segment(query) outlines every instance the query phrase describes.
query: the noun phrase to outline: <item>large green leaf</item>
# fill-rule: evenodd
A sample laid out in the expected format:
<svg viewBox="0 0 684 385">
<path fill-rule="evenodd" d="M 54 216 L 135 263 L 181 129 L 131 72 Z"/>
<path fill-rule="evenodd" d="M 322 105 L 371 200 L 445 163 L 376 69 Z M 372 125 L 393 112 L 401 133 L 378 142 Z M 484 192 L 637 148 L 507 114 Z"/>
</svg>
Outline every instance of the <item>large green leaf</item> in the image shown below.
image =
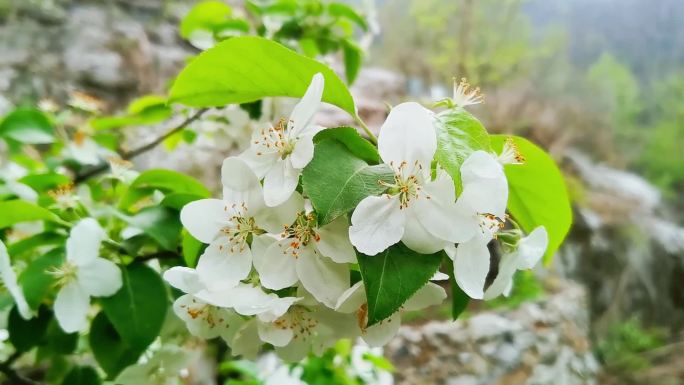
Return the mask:
<svg viewBox="0 0 684 385">
<path fill-rule="evenodd" d="M 127 216 L 121 213 L 117 215 L 132 226 L 141 229 L 149 236 L 153 239 L 163 248 L 171 251 L 176 250 L 180 240 L 180 233 L 182 228 L 177 211 L 161 206 L 151 206 L 143 209 L 133 216 Z"/>
<path fill-rule="evenodd" d="M 353 8 L 345 3 L 337 2 L 333 2 L 328 5 L 328 11 L 331 16 L 342 17 L 351 20 L 359 26 L 365 31 L 368 29 L 368 25 L 364 17 L 360 14 Z"/>
<path fill-rule="evenodd" d="M 444 252 L 426 255 L 420 254 L 399 243 L 390 247 L 384 251 L 374 256 L 358 254 L 358 260 L 361 273 L 366 290 L 368 309 L 368 326 L 375 324 L 387 318 L 399 310 L 402 305 L 421 288 L 425 285 L 438 269 L 444 257 Z"/>
<path fill-rule="evenodd" d="M 183 70 L 175 81 L 171 90 L 171 101 L 178 102 L 195 107 L 223 106 L 227 104 L 251 102 L 266 97 L 280 96 L 299 97 L 303 96 L 314 74 L 321 72 L 326 80 L 323 95 L 323 101 L 336 105 L 355 117 L 356 111 L 353 99 L 347 88 L 332 70 L 323 64 L 299 54 L 273 41 L 261 37 L 247 36 L 231 38 L 202 53 Z"/>
<path fill-rule="evenodd" d="M 102 382 L 97 372 L 93 367 L 87 366 L 74 366 L 69 372 L 62 382 L 61 385 L 100 385 Z"/>
<path fill-rule="evenodd" d="M 35 190 L 39 192 L 45 192 L 56 188 L 63 185 L 67 185 L 71 183 L 71 179 L 65 175 L 57 173 L 51 172 L 50 173 L 30 174 L 23 177 L 18 180 L 20 182 L 27 185 Z"/>
<path fill-rule="evenodd" d="M 171 193 L 190 195 L 205 198 L 210 196 L 210 192 L 202 183 L 191 177 L 182 173 L 176 171 L 163 169 L 151 169 L 140 174 L 131 184 L 127 191 L 121 199 L 119 207 L 123 208 L 127 208 L 134 204 L 141 199 L 152 194 L 153 191 L 158 190 L 166 194 Z"/>
<path fill-rule="evenodd" d="M 38 309 L 44 299 L 54 292 L 55 276 L 50 274 L 50 270 L 61 265 L 64 260 L 64 248 L 56 248 L 41 256 L 32 261 L 19 277 L 19 282 L 22 287 L 25 296 L 28 303 L 32 309 Z"/>
<path fill-rule="evenodd" d="M 12 200 L 0 202 L 0 229 L 12 226 L 18 223 L 32 221 L 44 221 L 61 222 L 61 219 L 56 215 L 50 211 L 35 204 L 21 200 Z"/>
<path fill-rule="evenodd" d="M 357 76 L 361 66 L 363 58 L 363 50 L 356 43 L 349 39 L 342 40 L 343 55 L 344 54 L 345 73 L 346 79 L 348 84 L 352 84 L 355 80 Z"/>
<path fill-rule="evenodd" d="M 42 144 L 54 142 L 54 130 L 52 124 L 47 116 L 39 110 L 31 108 L 22 108 L 14 111 L 5 117 L 0 124 L 0 137 L 6 137 L 22 143 L 33 144 Z"/>
<path fill-rule="evenodd" d="M 371 166 L 364 161 L 353 155 L 345 145 L 335 139 L 327 139 L 315 144 L 314 155 L 312 160 L 303 171 L 302 182 L 304 192 L 309 198 L 318 215 L 319 224 L 323 225 L 354 209 L 359 202 L 365 197 L 382 193 L 386 188 L 379 183 L 379 181 L 392 182 L 394 177 L 392 170 L 384 164 Z"/>
<path fill-rule="evenodd" d="M 125 341 L 104 312 L 100 312 L 92 322 L 89 334 L 89 344 L 95 358 L 100 366 L 107 374 L 111 378 L 116 377 L 125 367 L 135 364 L 146 348 L 134 348 Z"/>
<path fill-rule="evenodd" d="M 164 284 L 158 273 L 147 265 L 140 263 L 135 263 L 126 267 L 123 271 L 123 287 L 113 296 L 102 298 L 101 303 L 105 313 L 120 336 L 129 346 L 135 349 L 145 349 L 159 334 L 167 311 L 167 296 Z"/>
<path fill-rule="evenodd" d="M 544 225 L 549 235 L 549 245 L 544 258 L 545 263 L 549 262 L 565 238 L 572 224 L 572 210 L 564 179 L 558 167 L 549 154 L 531 142 L 521 137 L 512 137 L 519 150 L 526 159 L 524 165 L 505 165 L 505 173 L 508 179 L 509 187 L 508 211 L 526 232 L 530 232 L 538 226 Z M 507 137 L 502 135 L 492 135 L 492 146 L 496 151 L 500 152 Z"/>
<path fill-rule="evenodd" d="M 15 258 L 24 253 L 35 249 L 36 248 L 44 246 L 48 246 L 63 245 L 65 241 L 65 237 L 63 235 L 53 232 L 42 232 L 22 239 L 8 246 L 8 254 Z"/>
<path fill-rule="evenodd" d="M 317 143 L 327 139 L 333 139 L 338 141 L 345 145 L 350 152 L 370 164 L 378 164 L 381 160 L 376 146 L 361 136 L 355 128 L 345 126 L 326 129 L 319 132 L 314 138 L 314 142 Z"/>
<path fill-rule="evenodd" d="M 473 152 L 477 150 L 491 151 L 489 135 L 483 125 L 472 114 L 461 108 L 456 108 L 440 113 L 438 117 L 437 129 L 438 135 L 438 147 L 435 155 L 435 159 L 447 172 L 453 179 L 457 190 L 461 191 L 460 167 L 468 156 Z"/>
<path fill-rule="evenodd" d="M 50 321 L 52 317 L 52 313 L 47 307 L 41 307 L 36 317 L 28 320 L 23 319 L 20 315 L 15 305 L 9 313 L 7 326 L 9 333 L 9 337 L 10 341 L 16 350 L 25 352 L 41 343 L 46 332 Z"/>
<path fill-rule="evenodd" d="M 173 112 L 165 97 L 154 95 L 148 95 L 135 99 L 128 106 L 126 115 L 114 116 L 108 116 L 96 118 L 90 121 L 90 125 L 97 130 L 104 130 L 136 125 L 148 125 L 158 123 L 169 118 Z"/>
</svg>

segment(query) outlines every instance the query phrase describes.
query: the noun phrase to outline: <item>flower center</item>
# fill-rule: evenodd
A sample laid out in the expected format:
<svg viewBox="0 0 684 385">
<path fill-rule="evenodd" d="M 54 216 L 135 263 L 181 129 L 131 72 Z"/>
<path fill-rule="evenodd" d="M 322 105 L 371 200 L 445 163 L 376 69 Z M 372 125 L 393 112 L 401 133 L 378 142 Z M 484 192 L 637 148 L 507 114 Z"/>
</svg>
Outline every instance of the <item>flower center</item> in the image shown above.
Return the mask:
<svg viewBox="0 0 684 385">
<path fill-rule="evenodd" d="M 454 77 L 453 102 L 454 106 L 458 106 L 463 107 L 471 105 L 479 104 L 484 102 L 484 96 L 481 92 L 479 87 L 473 87 L 468 82 L 466 78 L 461 78 L 460 82 L 457 83 Z"/>
<path fill-rule="evenodd" d="M 396 170 L 393 183 L 388 183 L 384 181 L 379 181 L 380 184 L 388 188 L 387 192 L 390 196 L 399 195 L 400 205 L 400 209 L 407 208 L 411 200 L 417 199 L 421 196 L 422 188 L 421 186 L 423 166 L 416 161 L 409 171 L 407 162 L 402 162 Z M 430 199 L 429 195 L 424 195 L 426 199 Z M 390 166 L 394 167 L 393 162 L 390 162 Z"/>
<path fill-rule="evenodd" d="M 479 214 L 480 222 L 480 228 L 484 235 L 490 235 L 495 238 L 498 231 L 499 231 L 505 227 L 505 221 L 500 219 L 496 216 L 488 213 Z"/>
<path fill-rule="evenodd" d="M 247 215 L 247 208 L 244 202 L 241 206 L 233 205 L 232 210 L 235 214 L 229 217 L 229 224 L 221 229 L 221 232 L 227 235 L 229 242 L 230 252 L 244 251 L 250 239 L 250 236 L 263 234 L 266 232 L 257 226 L 255 218 Z M 228 212 L 228 205 L 223 209 Z M 218 247 L 222 249 L 223 245 Z"/>
<path fill-rule="evenodd" d="M 225 324 L 225 319 L 216 313 L 217 308 L 211 305 L 201 302 L 200 302 L 193 298 L 191 304 L 187 305 L 180 305 L 180 308 L 185 310 L 191 319 L 195 320 L 199 319 L 211 329 Z"/>
<path fill-rule="evenodd" d="M 289 246 L 284 253 L 289 254 L 298 258 L 299 250 L 302 246 L 306 246 L 312 242 L 310 241 L 320 241 L 320 236 L 316 230 L 317 228 L 317 219 L 314 213 L 307 214 L 303 212 L 299 212 L 294 223 L 289 226 L 285 226 L 282 236 L 286 241 L 290 241 Z"/>
<path fill-rule="evenodd" d="M 262 150 L 257 152 L 257 155 L 261 155 L 271 153 L 276 153 L 280 155 L 281 159 L 284 159 L 292 153 L 296 143 L 296 141 L 288 136 L 287 121 L 283 118 L 281 118 L 276 125 L 266 129 L 261 129 L 259 138 L 254 141 L 253 143 L 262 147 Z"/>
<path fill-rule="evenodd" d="M 77 205 L 78 197 L 74 193 L 74 188 L 73 184 L 66 184 L 58 187 L 52 190 L 48 191 L 48 195 L 54 200 L 57 207 L 61 209 L 68 209 L 75 208 Z"/>
<path fill-rule="evenodd" d="M 311 316 L 311 311 L 305 307 L 299 306 L 294 306 L 289 309 L 287 313 L 273 322 L 276 327 L 282 330 L 291 329 L 294 333 L 294 340 L 301 336 L 306 337 L 311 336 L 318 324 L 317 320 Z"/>
<path fill-rule="evenodd" d="M 55 285 L 60 288 L 65 286 L 70 283 L 76 280 L 77 275 L 78 271 L 78 266 L 68 261 L 61 266 L 52 268 L 48 270 L 48 274 L 52 275 L 55 279 Z"/>
<path fill-rule="evenodd" d="M 524 164 L 526 159 L 519 150 L 517 146 L 511 137 L 508 137 L 505 142 L 501 154 L 497 158 L 500 164 L 514 164 L 518 165 L 520 164 Z"/>
</svg>

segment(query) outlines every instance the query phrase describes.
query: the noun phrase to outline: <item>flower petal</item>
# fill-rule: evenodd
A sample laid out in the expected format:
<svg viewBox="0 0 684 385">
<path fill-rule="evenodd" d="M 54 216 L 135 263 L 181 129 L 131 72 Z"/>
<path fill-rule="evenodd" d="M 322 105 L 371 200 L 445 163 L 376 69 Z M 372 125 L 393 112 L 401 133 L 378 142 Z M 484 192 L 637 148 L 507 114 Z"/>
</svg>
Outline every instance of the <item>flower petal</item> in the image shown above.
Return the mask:
<svg viewBox="0 0 684 385">
<path fill-rule="evenodd" d="M 379 323 L 369 327 L 362 333 L 362 338 L 370 347 L 380 347 L 386 345 L 397 333 L 401 324 L 400 313 L 396 313 Z"/>
<path fill-rule="evenodd" d="M 517 269 L 523 270 L 526 269 L 532 269 L 539 261 L 543 256 L 546 251 L 548 244 L 548 234 L 544 226 L 539 226 L 532 231 L 528 236 L 521 239 L 519 243 L 516 253 L 518 257 Z"/>
<path fill-rule="evenodd" d="M 362 305 L 366 303 L 366 299 L 365 288 L 361 280 L 353 285 L 348 289 L 339 297 L 335 307 L 335 310 L 341 313 L 352 313 L 358 310 Z"/>
<path fill-rule="evenodd" d="M 223 331 L 223 327 L 225 327 L 225 319 L 220 315 L 222 309 L 212 306 L 189 294 L 180 297 L 174 302 L 173 307 L 174 313 L 185 322 L 187 328 L 192 335 L 206 339 L 210 339 L 218 337 Z"/>
<path fill-rule="evenodd" d="M 505 212 L 508 196 L 508 183 L 502 165 L 490 154 L 483 151 L 476 151 L 466 159 L 461 167 L 461 177 L 463 184 L 463 191 L 458 200 L 463 200 L 474 210 L 479 213 L 489 213 L 503 219 L 505 216 Z"/>
<path fill-rule="evenodd" d="M 279 154 L 276 152 L 272 152 L 266 153 L 261 150 L 262 145 L 254 145 L 243 152 L 239 156 L 252 170 L 259 179 L 262 179 L 275 164 L 279 158 Z"/>
<path fill-rule="evenodd" d="M 226 212 L 227 204 L 223 200 L 215 199 L 202 199 L 185 204 L 180 213 L 180 218 L 183 225 L 190 233 L 196 239 L 204 243 L 211 243 L 217 236 L 221 228 L 228 222 L 229 216 Z"/>
<path fill-rule="evenodd" d="M 312 160 L 314 152 L 313 134 L 307 134 L 299 137 L 296 141 L 295 146 L 292 152 L 289 157 L 293 167 L 297 169 L 302 169 Z"/>
<path fill-rule="evenodd" d="M 253 214 L 257 225 L 269 232 L 274 234 L 278 234 L 282 232 L 284 227 L 292 224 L 295 220 L 298 212 L 302 211 L 304 207 L 304 200 L 298 192 L 294 192 L 285 202 L 274 207 L 268 207 Z"/>
<path fill-rule="evenodd" d="M 211 243 L 200 257 L 196 269 L 202 283 L 206 285 L 210 290 L 217 290 L 230 288 L 235 286 L 249 275 L 252 265 L 252 254 L 249 246 L 232 245 L 230 241 L 227 237 L 220 237 Z"/>
<path fill-rule="evenodd" d="M 66 254 L 67 260 L 71 261 L 78 265 L 88 263 L 99 256 L 99 250 L 101 243 L 106 237 L 105 232 L 96 220 L 92 218 L 85 218 L 79 222 L 72 228 L 69 236 L 66 242 Z"/>
<path fill-rule="evenodd" d="M 250 210 L 257 209 L 263 205 L 262 189 L 258 178 L 245 161 L 237 157 L 228 157 L 223 162 L 221 170 L 221 179 L 223 187 L 223 201 L 240 205 L 244 203 Z"/>
<path fill-rule="evenodd" d="M 272 207 L 277 206 L 287 201 L 295 190 L 299 179 L 299 170 L 294 169 L 289 159 L 278 160 L 266 175 L 264 179 L 264 199 L 267 206 Z"/>
<path fill-rule="evenodd" d="M 463 243 L 458 246 L 454 260 L 454 273 L 456 281 L 461 289 L 470 297 L 476 299 L 482 299 L 484 295 L 484 287 L 489 270 L 490 264 L 490 255 L 486 244 L 475 237 L 473 240 Z"/>
<path fill-rule="evenodd" d="M 506 289 L 512 285 L 514 275 L 516 271 L 516 266 L 518 262 L 518 256 L 516 252 L 503 255 L 500 262 L 497 276 L 490 286 L 487 289 L 484 296 L 484 300 L 489 300 L 499 296 L 506 291 Z"/>
<path fill-rule="evenodd" d="M 292 286 L 298 281 L 296 269 L 296 259 L 288 250 L 290 240 L 284 239 L 273 243 L 267 248 L 263 255 L 257 257 L 255 253 L 254 266 L 259 274 L 261 283 L 265 288 L 277 290 Z"/>
<path fill-rule="evenodd" d="M 312 123 L 312 119 L 319 107 L 324 89 L 324 76 L 320 73 L 316 73 L 312 78 L 311 82 L 301 100 L 294 108 L 290 116 L 290 121 L 287 126 L 290 130 L 290 135 L 295 137 L 306 134 L 307 128 Z"/>
<path fill-rule="evenodd" d="M 54 313 L 61 328 L 67 333 L 71 333 L 85 330 L 87 327 L 87 315 L 89 308 L 90 298 L 77 282 L 74 281 L 61 288 L 56 297 L 54 305 Z"/>
<path fill-rule="evenodd" d="M 431 282 L 429 282 L 420 289 L 403 304 L 402 308 L 407 311 L 412 311 L 421 310 L 428 307 L 437 305 L 442 303 L 447 296 L 445 290 L 440 286 Z"/>
<path fill-rule="evenodd" d="M 401 240 L 409 248 L 419 253 L 426 254 L 431 254 L 441 250 L 451 243 L 432 234 L 419 219 L 419 212 L 416 206 L 409 206 L 409 208 L 405 210 L 406 216 L 405 230 Z M 436 215 L 442 215 L 440 213 Z"/>
<path fill-rule="evenodd" d="M 290 343 L 283 347 L 276 347 L 275 350 L 278 357 L 287 362 L 298 362 L 304 359 L 311 351 L 311 337 L 303 333 L 299 338 L 293 339 Z"/>
<path fill-rule="evenodd" d="M 304 287 L 320 302 L 331 308 L 334 308 L 338 299 L 349 287 L 350 272 L 348 265 L 334 263 L 327 258 L 323 258 L 317 253 L 311 244 L 302 248 L 296 261 L 296 268 L 298 277 Z"/>
<path fill-rule="evenodd" d="M 441 239 L 452 243 L 467 240 L 470 236 L 471 231 L 470 227 L 466 228 L 454 226 L 454 218 L 459 217 L 459 210 L 455 202 L 455 195 L 453 181 L 449 178 L 444 177 L 438 179 L 433 182 L 426 182 L 423 187 L 425 194 L 431 199 L 418 198 L 410 208 L 422 226 L 432 235 Z"/>
<path fill-rule="evenodd" d="M 0 242 L 0 277 L 5 286 L 14 300 L 16 306 L 19 313 L 23 319 L 27 320 L 33 317 L 32 312 L 25 298 L 22 288 L 18 285 L 16 275 L 11 265 L 10 258 L 5 245 L 1 240 Z"/>
<path fill-rule="evenodd" d="M 280 326 L 274 323 L 268 322 L 258 322 L 258 333 L 261 340 L 274 346 L 278 347 L 282 347 L 287 345 L 292 339 L 294 335 L 292 328 Z"/>
<path fill-rule="evenodd" d="M 338 263 L 356 263 L 357 261 L 354 249 L 349 239 L 349 226 L 346 216 L 341 216 L 326 225 L 319 228 L 318 233 L 321 239 L 315 244 L 322 255 L 329 258 Z"/>
<path fill-rule="evenodd" d="M 114 294 L 123 286 L 121 269 L 113 262 L 99 257 L 87 263 L 79 266 L 77 274 L 77 281 L 88 295 L 98 297 L 106 297 Z"/>
<path fill-rule="evenodd" d="M 432 113 L 418 103 L 408 102 L 395 106 L 390 112 L 386 120 L 381 127 L 378 139 L 378 149 L 382 159 L 387 164 L 393 164 L 396 169 L 402 162 L 406 162 L 410 168 L 417 162 L 428 170 L 437 148 L 437 136 L 433 125 L 434 117 Z"/>
<path fill-rule="evenodd" d="M 163 277 L 171 286 L 188 294 L 193 294 L 205 288 L 203 284 L 201 283 L 196 270 L 191 268 L 179 266 L 176 266 L 171 268 L 164 273 Z"/>
<path fill-rule="evenodd" d="M 252 320 L 247 322 L 236 332 L 231 345 L 231 353 L 235 356 L 241 356 L 246 359 L 251 360 L 255 359 L 263 343 L 260 339 L 258 333 L 257 320 Z"/>
<path fill-rule="evenodd" d="M 406 220 L 404 211 L 400 209 L 400 200 L 396 197 L 390 197 L 386 195 L 380 196 L 370 196 L 363 199 L 357 206 L 352 215 L 352 225 L 349 229 L 349 237 L 352 244 L 361 252 L 368 255 L 375 255 L 401 240 L 404 234 L 404 228 Z"/>
</svg>

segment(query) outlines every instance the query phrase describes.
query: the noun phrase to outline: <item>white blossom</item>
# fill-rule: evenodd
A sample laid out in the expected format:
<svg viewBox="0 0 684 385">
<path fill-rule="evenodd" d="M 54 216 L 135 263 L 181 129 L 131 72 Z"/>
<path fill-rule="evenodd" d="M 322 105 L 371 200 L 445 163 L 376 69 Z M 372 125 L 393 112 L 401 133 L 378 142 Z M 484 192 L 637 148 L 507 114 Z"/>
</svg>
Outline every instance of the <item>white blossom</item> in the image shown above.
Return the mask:
<svg viewBox="0 0 684 385">
<path fill-rule="evenodd" d="M 177 385 L 181 377 L 182 371 L 187 363 L 189 354 L 177 346 L 167 345 L 157 352 L 149 359 L 142 363 L 126 367 L 116 378 L 114 383 L 118 385 Z"/>
<path fill-rule="evenodd" d="M 18 284 L 16 274 L 11 265 L 10 257 L 4 243 L 0 240 L 0 277 L 4 285 L 14 300 L 15 304 L 20 315 L 23 319 L 27 320 L 33 317 L 34 315 L 27 302 L 22 289 Z"/>
</svg>

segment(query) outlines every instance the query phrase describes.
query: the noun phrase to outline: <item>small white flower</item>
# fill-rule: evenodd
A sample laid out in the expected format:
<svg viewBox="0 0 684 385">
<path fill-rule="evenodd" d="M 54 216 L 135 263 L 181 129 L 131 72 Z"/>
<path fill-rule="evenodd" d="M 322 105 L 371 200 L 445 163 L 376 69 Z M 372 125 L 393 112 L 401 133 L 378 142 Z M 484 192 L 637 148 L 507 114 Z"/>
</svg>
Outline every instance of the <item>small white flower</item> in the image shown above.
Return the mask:
<svg viewBox="0 0 684 385">
<path fill-rule="evenodd" d="M 225 159 L 222 168 L 223 199 L 204 199 L 192 202 L 183 207 L 180 214 L 181 221 L 193 237 L 209 245 L 198 261 L 197 270 L 203 282 L 212 289 L 233 287 L 248 276 L 251 270 L 253 254 L 247 241 L 267 232 L 278 233 L 286 225 L 294 221 L 297 211 L 303 204 L 303 200 L 299 194 L 292 194 L 286 202 L 277 207 L 266 207 L 263 201 L 262 188 L 255 174 L 240 158 L 230 157 Z"/>
<path fill-rule="evenodd" d="M 461 176 L 463 184 L 463 190 L 456 203 L 458 214 L 452 217 L 452 226 L 458 228 L 460 237 L 458 247 L 455 251 L 452 247 L 445 249 L 454 262 L 455 279 L 462 290 L 472 298 L 483 299 L 485 282 L 490 266 L 490 255 L 487 245 L 503 226 L 508 195 L 508 184 L 502 166 L 493 155 L 483 151 L 476 151 L 465 160 L 461 168 Z"/>
<path fill-rule="evenodd" d="M 74 190 L 74 186 L 71 184 L 65 184 L 58 187 L 48 192 L 48 195 L 55 201 L 54 206 L 59 209 L 64 210 L 75 209 L 78 205 L 80 198 L 78 194 Z"/>
<path fill-rule="evenodd" d="M 188 353 L 176 346 L 165 346 L 158 351 L 146 362 L 135 365 L 129 366 L 120 373 L 114 382 L 119 385 L 173 385 L 178 384 L 182 371 L 187 363 L 188 359 Z"/>
<path fill-rule="evenodd" d="M 66 154 L 79 163 L 85 165 L 96 165 L 100 164 L 100 155 L 101 151 L 97 143 L 85 133 L 81 131 L 79 131 L 74 134 L 73 140 L 68 143 L 66 149 Z"/>
<path fill-rule="evenodd" d="M 124 183 L 129 184 L 138 177 L 139 173 L 133 169 L 133 163 L 129 161 L 122 159 L 118 157 L 110 157 L 107 159 L 109 164 L 111 172 L 111 177 Z"/>
<path fill-rule="evenodd" d="M 294 108 L 288 121 L 282 120 L 277 124 L 266 129 L 256 129 L 251 147 L 239 156 L 254 170 L 259 179 L 264 178 L 264 195 L 265 203 L 269 206 L 277 206 L 286 201 L 296 189 L 301 171 L 312 160 L 314 148 L 313 137 L 324 128 L 313 124 L 313 118 L 320 104 L 324 87 L 324 78 L 322 74 L 318 73 L 313 76 L 311 83 L 302 99 Z"/>
<path fill-rule="evenodd" d="M 22 289 L 18 284 L 16 275 L 11 265 L 10 257 L 4 243 L 0 240 L 0 277 L 8 291 L 14 300 L 15 304 L 20 315 L 23 319 L 27 320 L 33 317 L 34 315 L 26 300 Z"/>
<path fill-rule="evenodd" d="M 358 329 L 361 331 L 361 337 L 370 347 L 378 347 L 383 346 L 389 342 L 397 333 L 401 324 L 401 319 L 400 312 L 397 312 L 388 318 L 374 325 L 367 327 L 368 317 L 368 307 L 366 301 L 366 296 L 365 287 L 360 280 L 344 293 L 339 299 L 335 310 L 341 313 L 354 313 L 356 316 Z M 442 287 L 432 282 L 428 282 L 404 303 L 401 310 L 412 311 L 421 310 L 428 307 L 440 304 L 446 297 L 446 293 Z M 432 280 L 441 280 L 445 277 L 438 272 Z"/>
<path fill-rule="evenodd" d="M 318 301 L 332 308 L 341 294 L 349 287 L 349 268 L 347 263 L 356 263 L 355 251 L 348 238 L 348 226 L 346 217 L 340 217 L 325 226 L 319 227 L 315 215 L 311 213 L 300 212 L 292 225 L 286 227 L 281 239 L 277 240 L 269 237 L 262 237 L 253 244 L 254 252 L 254 266 L 259 273 L 261 284 L 268 289 L 278 290 L 293 286 L 299 281 Z"/>
<path fill-rule="evenodd" d="M 479 87 L 474 88 L 467 82 L 466 78 L 461 78 L 459 83 L 454 77 L 453 93 L 453 97 L 452 102 L 454 107 L 466 107 L 466 106 L 479 104 L 484 102 L 484 96 L 481 92 Z"/>
<path fill-rule="evenodd" d="M 452 223 L 452 219 L 455 215 L 455 193 L 452 179 L 445 173 L 439 172 L 435 181 L 431 180 L 431 163 L 437 148 L 437 137 L 433 124 L 435 115 L 417 103 L 403 103 L 393 108 L 380 130 L 378 141 L 378 149 L 383 161 L 391 167 L 395 173 L 395 181 L 391 184 L 385 184 L 388 188 L 387 193 L 380 196 L 369 196 L 362 200 L 353 212 L 349 234 L 352 244 L 361 252 L 368 255 L 375 255 L 400 241 L 410 248 L 420 253 L 433 253 L 443 249 L 449 244 L 456 242 L 459 237 L 457 230 Z"/>
<path fill-rule="evenodd" d="M 497 276 L 493 282 L 487 289 L 484 295 L 484 299 L 487 300 L 494 298 L 502 294 L 507 297 L 512 289 L 514 273 L 518 270 L 525 270 L 533 268 L 542 258 L 548 246 L 548 234 L 545 227 L 541 226 L 536 228 L 526 237 L 519 240 L 517 247 L 512 253 L 504 254 L 501 259 Z"/>
<path fill-rule="evenodd" d="M 64 264 L 51 272 L 57 279 L 57 283 L 60 288 L 55 301 L 54 308 L 55 315 L 61 328 L 68 333 L 85 330 L 87 326 L 87 315 L 91 296 L 100 297 L 106 297 L 115 294 L 122 286 L 122 274 L 116 264 L 99 256 L 99 249 L 102 241 L 106 238 L 106 234 L 95 219 L 87 218 L 82 220 L 72 228 L 70 235 L 66 242 L 66 260 Z"/>
<path fill-rule="evenodd" d="M 12 162 L 10 162 L 0 167 L 0 179 L 4 180 L 5 186 L 11 193 L 24 200 L 35 202 L 38 197 L 38 193 L 29 186 L 19 182 L 17 180 L 21 178 L 27 174 L 27 172 L 24 168 L 17 164 Z"/>
</svg>

